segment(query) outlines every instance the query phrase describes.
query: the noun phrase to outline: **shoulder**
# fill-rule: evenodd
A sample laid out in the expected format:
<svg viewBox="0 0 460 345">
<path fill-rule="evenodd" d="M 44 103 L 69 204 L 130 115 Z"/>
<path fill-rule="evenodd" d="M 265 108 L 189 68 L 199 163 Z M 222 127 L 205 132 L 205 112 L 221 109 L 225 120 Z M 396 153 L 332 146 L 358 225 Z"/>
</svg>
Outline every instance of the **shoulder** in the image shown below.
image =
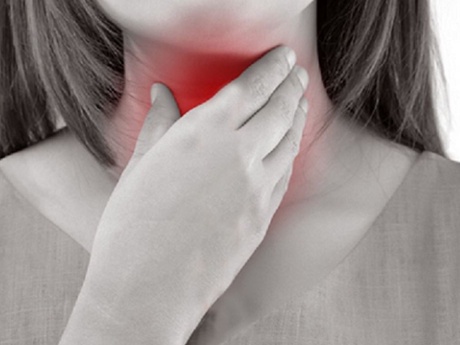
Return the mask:
<svg viewBox="0 0 460 345">
<path fill-rule="evenodd" d="M 56 132 L 51 136 L 22 150 L 16 152 L 0 160 L 1 187 L 2 194 L 1 198 L 3 202 L 8 204 L 8 208 L 29 207 L 29 218 L 38 211 L 39 213 L 46 214 L 45 210 L 49 208 L 50 202 L 57 200 L 62 201 L 58 196 L 61 191 L 66 187 L 66 176 L 71 176 L 67 168 L 72 162 L 74 149 L 69 148 L 67 131 L 61 130 Z M 7 192 L 2 192 L 4 188 Z M 14 195 L 14 199 L 9 198 Z"/>
<path fill-rule="evenodd" d="M 50 179 L 49 171 L 53 170 L 48 166 L 53 163 L 64 145 L 65 134 L 63 130 L 59 130 L 49 137 L 41 141 L 5 157 L 0 160 L 0 169 L 4 177 L 16 191 L 29 198 L 34 196 L 35 192 L 40 193 L 39 189 L 48 181 L 53 179 Z M 29 192 L 33 195 L 28 195 Z"/>
<path fill-rule="evenodd" d="M 81 248 L 75 245 L 74 241 L 45 218 L 22 194 L 11 181 L 12 177 L 19 181 L 19 177 L 28 173 L 21 158 L 26 155 L 21 151 L 0 160 L 0 306 L 0 329 L 6 332 L 0 332 L 0 343 L 7 342 L 14 338 L 18 344 L 35 343 L 57 343 L 68 319 L 84 278 L 89 260 L 87 253 Z"/>
<path fill-rule="evenodd" d="M 14 221 L 17 215 L 21 214 L 24 206 L 24 201 L 19 194 L 17 190 L 9 180 L 6 175 L 3 171 L 0 164 L 0 228 L 3 231 L 0 231 L 0 239 L 5 235 L 5 229 L 7 229 L 9 224 Z M 0 163 L 3 161 L 0 159 Z"/>
<path fill-rule="evenodd" d="M 438 263 L 437 269 L 442 270 L 454 269 L 460 265 L 460 163 L 435 153 L 425 151 L 423 155 L 423 160 L 414 166 L 414 173 L 408 187 L 407 198 L 402 198 L 397 206 L 401 209 L 395 212 L 397 223 L 394 219 L 388 222 L 395 224 L 404 224 L 405 227 L 414 230 L 408 232 L 408 239 L 415 244 L 413 251 L 417 254 L 421 261 L 428 257 L 443 261 Z M 459 289 L 458 283 L 454 283 L 459 274 L 453 274 L 448 278 L 452 280 L 452 285 Z"/>
<path fill-rule="evenodd" d="M 0 255 L 6 253 L 5 248 L 9 249 L 7 253 L 16 254 L 24 252 L 32 255 L 31 246 L 37 251 L 37 255 L 40 250 L 45 251 L 52 245 L 57 246 L 61 244 L 70 247 L 74 242 L 65 234 L 48 218 L 41 211 L 41 206 L 48 196 L 45 192 L 47 189 L 56 188 L 56 176 L 48 174 L 44 167 L 52 160 L 53 151 L 48 149 L 44 146 L 59 146 L 57 145 L 49 145 L 48 139 L 43 142 L 19 151 L 0 160 Z M 9 258 L 0 256 L 1 261 Z M 76 245 L 76 250 L 82 249 Z M 47 168 L 52 170 L 53 166 Z"/>
<path fill-rule="evenodd" d="M 443 208 L 448 211 L 453 212 L 457 215 L 460 207 L 460 162 L 442 156 L 432 152 L 426 151 L 424 154 L 424 164 L 417 165 L 415 173 L 417 186 L 414 186 L 414 190 L 417 187 L 423 194 L 420 196 L 425 196 L 425 202 L 429 203 L 435 208 L 439 210 Z"/>
<path fill-rule="evenodd" d="M 392 218 L 396 216 L 401 220 L 404 219 L 406 224 L 415 227 L 416 223 L 420 232 L 423 228 L 426 233 L 435 230 L 440 234 L 444 232 L 450 236 L 456 236 L 460 239 L 460 212 L 458 212 L 460 208 L 460 163 L 451 159 L 429 151 L 423 151 L 413 166 L 407 177 L 399 196 L 391 206 L 392 212 L 386 213 L 392 215 Z M 393 220 L 386 217 L 386 221 L 393 222 Z"/>
<path fill-rule="evenodd" d="M 46 210 L 50 200 L 55 200 L 57 191 L 63 189 L 62 181 L 66 171 L 62 169 L 71 159 L 64 160 L 61 156 L 69 156 L 69 150 L 65 147 L 68 140 L 61 130 L 52 136 L 31 146 L 0 159 L 0 240 L 0 247 L 7 243 L 7 237 L 17 238 L 22 231 L 26 232 L 29 237 L 33 234 L 42 236 L 50 231 L 55 234 L 62 232 L 49 217 L 45 216 L 44 210 Z M 24 242 L 19 250 L 28 244 Z M 44 231 L 35 231 L 40 228 Z M 56 199 L 62 203 L 62 199 Z"/>
<path fill-rule="evenodd" d="M 436 153 L 428 151 L 425 151 L 426 160 L 430 162 L 431 165 L 435 167 L 442 176 L 452 179 L 456 180 L 460 180 L 460 162 L 447 157 L 442 156 Z"/>
<path fill-rule="evenodd" d="M 27 193 L 34 190 L 32 182 L 34 180 L 33 175 L 36 170 L 36 165 L 33 164 L 30 153 L 35 147 L 28 147 L 5 157 L 0 160 L 0 226 L 2 231 L 0 231 L 0 237 L 4 240 L 7 235 L 6 230 L 10 228 L 18 216 L 22 216 L 22 222 L 28 222 L 24 215 L 29 204 L 29 199 Z"/>
</svg>

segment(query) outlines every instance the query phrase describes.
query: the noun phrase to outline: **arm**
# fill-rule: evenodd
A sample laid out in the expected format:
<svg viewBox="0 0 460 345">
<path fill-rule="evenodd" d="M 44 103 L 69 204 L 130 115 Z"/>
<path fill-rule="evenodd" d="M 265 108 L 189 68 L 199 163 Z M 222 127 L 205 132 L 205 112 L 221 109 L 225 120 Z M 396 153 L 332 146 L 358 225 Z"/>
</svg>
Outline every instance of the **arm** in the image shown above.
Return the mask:
<svg viewBox="0 0 460 345">
<path fill-rule="evenodd" d="M 142 324 L 115 315 L 110 311 L 103 308 L 100 303 L 87 292 L 88 287 L 86 285 L 90 284 L 86 280 L 77 300 L 69 320 L 60 340 L 59 345 L 121 345 L 132 344 L 141 345 L 145 344 L 152 345 L 183 345 L 186 341 L 178 341 L 179 332 L 175 331 L 172 327 L 168 328 L 162 327 L 155 327 L 155 324 L 159 325 L 164 324 L 164 319 L 161 323 L 160 320 L 151 320 L 151 315 L 145 315 L 145 317 L 140 317 L 136 320 L 150 320 Z"/>
</svg>

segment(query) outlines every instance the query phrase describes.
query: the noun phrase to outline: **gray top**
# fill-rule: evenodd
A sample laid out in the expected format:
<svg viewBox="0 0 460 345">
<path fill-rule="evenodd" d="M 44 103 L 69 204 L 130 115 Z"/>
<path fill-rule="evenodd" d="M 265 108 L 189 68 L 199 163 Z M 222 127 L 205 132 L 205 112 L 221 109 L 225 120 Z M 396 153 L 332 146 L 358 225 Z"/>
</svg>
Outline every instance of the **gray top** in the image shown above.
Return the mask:
<svg viewBox="0 0 460 345">
<path fill-rule="evenodd" d="M 460 344 L 460 163 L 425 150 L 419 157 L 370 229 L 345 259 L 314 287 L 298 298 L 270 312 L 226 339 L 218 339 L 214 326 L 219 315 L 206 314 L 186 345 L 258 345 L 283 344 L 348 345 L 355 344 L 378 345 L 390 344 L 445 345 Z M 0 169 L 0 344 L 58 344 L 84 279 L 89 259 L 89 253 L 38 211 L 10 184 Z"/>
</svg>

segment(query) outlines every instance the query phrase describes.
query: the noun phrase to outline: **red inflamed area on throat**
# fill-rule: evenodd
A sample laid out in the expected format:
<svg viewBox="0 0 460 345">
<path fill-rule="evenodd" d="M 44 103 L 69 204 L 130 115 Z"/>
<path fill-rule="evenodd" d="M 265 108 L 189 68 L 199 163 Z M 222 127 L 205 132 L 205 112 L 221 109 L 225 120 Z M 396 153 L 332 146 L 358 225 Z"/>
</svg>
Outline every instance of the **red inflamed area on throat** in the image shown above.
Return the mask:
<svg viewBox="0 0 460 345">
<path fill-rule="evenodd" d="M 170 81 L 166 83 L 171 90 L 175 98 L 182 116 L 186 115 L 188 111 L 209 100 L 223 87 L 237 78 L 252 64 L 262 57 L 265 53 L 255 56 L 240 56 L 219 54 L 219 55 L 182 56 L 176 61 L 168 61 L 165 75 L 170 76 Z"/>
</svg>

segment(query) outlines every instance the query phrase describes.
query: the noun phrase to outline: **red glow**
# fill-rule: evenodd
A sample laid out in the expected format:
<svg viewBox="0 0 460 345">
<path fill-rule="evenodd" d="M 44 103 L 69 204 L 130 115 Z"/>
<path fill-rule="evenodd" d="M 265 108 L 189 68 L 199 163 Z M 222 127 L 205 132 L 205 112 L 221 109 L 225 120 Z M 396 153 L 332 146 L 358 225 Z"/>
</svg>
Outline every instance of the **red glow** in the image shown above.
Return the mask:
<svg viewBox="0 0 460 345">
<path fill-rule="evenodd" d="M 164 81 L 172 91 L 180 110 L 181 116 L 185 115 L 188 111 L 205 102 L 211 98 L 224 86 L 235 79 L 254 62 L 260 58 L 264 53 L 259 56 L 248 57 L 225 55 L 211 56 L 213 57 L 195 55 L 186 57 L 182 56 L 175 61 L 168 63 L 168 70 L 164 71 L 164 75 L 168 76 L 169 81 Z M 188 86 L 193 84 L 193 87 Z"/>
</svg>

